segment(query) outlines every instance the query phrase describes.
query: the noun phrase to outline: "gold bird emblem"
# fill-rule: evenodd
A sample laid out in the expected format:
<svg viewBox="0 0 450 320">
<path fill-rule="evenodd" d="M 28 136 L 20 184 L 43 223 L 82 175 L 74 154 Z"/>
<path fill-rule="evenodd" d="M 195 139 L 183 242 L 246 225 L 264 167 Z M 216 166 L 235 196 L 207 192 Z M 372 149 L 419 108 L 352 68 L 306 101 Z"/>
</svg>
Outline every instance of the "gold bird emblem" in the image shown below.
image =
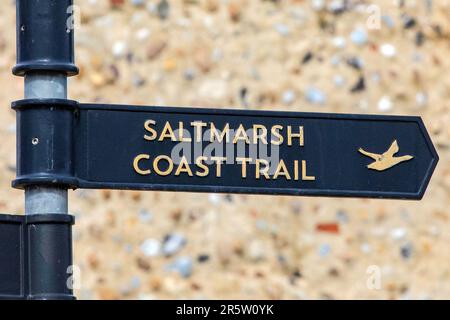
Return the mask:
<svg viewBox="0 0 450 320">
<path fill-rule="evenodd" d="M 399 147 L 397 141 L 398 140 L 394 140 L 388 150 L 382 154 L 377 154 L 368 152 L 361 148 L 360 147 L 358 151 L 362 154 L 371 158 L 376 161 L 367 166 L 367 168 L 379 171 L 383 171 L 388 169 L 402 162 L 410 160 L 414 158 L 414 157 L 410 155 L 406 155 L 398 157 L 393 157 L 399 151 Z"/>
</svg>

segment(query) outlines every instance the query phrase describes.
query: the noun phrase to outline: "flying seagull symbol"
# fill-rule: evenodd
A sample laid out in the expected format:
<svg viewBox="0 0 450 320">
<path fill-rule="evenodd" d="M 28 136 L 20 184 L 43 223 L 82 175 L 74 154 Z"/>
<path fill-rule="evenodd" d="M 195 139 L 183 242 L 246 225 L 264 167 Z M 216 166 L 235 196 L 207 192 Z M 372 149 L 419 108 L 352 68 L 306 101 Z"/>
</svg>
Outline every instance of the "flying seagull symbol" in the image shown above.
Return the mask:
<svg viewBox="0 0 450 320">
<path fill-rule="evenodd" d="M 402 162 L 410 160 L 414 158 L 413 156 L 409 155 L 402 156 L 398 157 L 393 156 L 399 151 L 399 147 L 397 141 L 398 140 L 394 140 L 388 150 L 382 154 L 377 154 L 368 152 L 361 148 L 360 147 L 358 151 L 362 154 L 371 158 L 376 161 L 366 166 L 370 169 L 379 171 L 383 171 L 388 169 Z"/>
</svg>

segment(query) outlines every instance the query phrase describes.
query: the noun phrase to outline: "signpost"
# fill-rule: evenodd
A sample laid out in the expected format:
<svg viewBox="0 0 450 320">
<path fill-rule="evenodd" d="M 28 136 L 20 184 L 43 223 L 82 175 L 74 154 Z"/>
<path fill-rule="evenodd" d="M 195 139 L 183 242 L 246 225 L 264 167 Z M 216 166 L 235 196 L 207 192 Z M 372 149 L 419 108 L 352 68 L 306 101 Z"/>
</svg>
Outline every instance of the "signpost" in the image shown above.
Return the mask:
<svg viewBox="0 0 450 320">
<path fill-rule="evenodd" d="M 7 270 L 17 269 L 17 277 L 2 286 L 5 279 L 0 272 L 0 297 L 21 297 L 31 299 L 73 299 L 72 292 L 67 286 L 68 270 L 72 264 L 71 227 L 74 219 L 67 214 L 67 189 L 84 188 L 246 193 L 259 194 L 414 199 L 422 198 L 439 158 L 420 117 L 276 112 L 261 111 L 85 104 L 67 99 L 66 77 L 78 73 L 73 61 L 73 30 L 64 25 L 72 0 L 18 0 L 18 63 L 12 72 L 25 77 L 26 99 L 14 102 L 13 107 L 17 113 L 17 177 L 12 186 L 26 190 L 26 217 L 3 218 L 6 234 L 15 239 L 4 250 L 17 253 L 17 258 L 7 262 Z M 0 254 L 2 268 L 5 260 Z"/>
<path fill-rule="evenodd" d="M 417 117 L 323 114 L 184 108 L 82 104 L 61 100 L 24 100 L 13 104 L 21 120 L 19 129 L 22 148 L 19 156 L 18 174 L 14 187 L 25 187 L 30 184 L 66 185 L 72 188 L 160 190 L 293 195 L 418 199 L 422 198 L 438 158 L 421 119 Z M 58 131 L 50 131 L 41 123 L 45 120 L 36 121 L 45 109 L 53 109 L 54 117 L 46 116 L 47 121 L 59 121 Z M 55 151 L 50 153 L 46 146 L 30 144 L 34 136 L 55 141 L 57 136 L 64 140 L 53 145 Z M 52 162 L 61 166 L 46 167 L 49 153 L 53 156 Z M 28 159 L 36 159 L 32 164 Z"/>
</svg>

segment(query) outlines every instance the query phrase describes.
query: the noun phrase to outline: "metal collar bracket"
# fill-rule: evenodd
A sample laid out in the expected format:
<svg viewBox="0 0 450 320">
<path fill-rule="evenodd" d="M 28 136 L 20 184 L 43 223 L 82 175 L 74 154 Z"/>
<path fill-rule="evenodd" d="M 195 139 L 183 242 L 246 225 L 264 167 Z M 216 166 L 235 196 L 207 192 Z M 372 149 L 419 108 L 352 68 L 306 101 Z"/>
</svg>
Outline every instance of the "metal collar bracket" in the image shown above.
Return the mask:
<svg viewBox="0 0 450 320">
<path fill-rule="evenodd" d="M 26 99 L 13 102 L 11 107 L 17 112 L 17 178 L 12 182 L 13 187 L 23 189 L 29 186 L 36 185 L 57 186 L 71 188 L 77 188 L 77 180 L 74 176 L 74 165 L 73 161 L 74 145 L 74 125 L 78 112 L 78 103 L 72 100 L 58 99 Z"/>
</svg>

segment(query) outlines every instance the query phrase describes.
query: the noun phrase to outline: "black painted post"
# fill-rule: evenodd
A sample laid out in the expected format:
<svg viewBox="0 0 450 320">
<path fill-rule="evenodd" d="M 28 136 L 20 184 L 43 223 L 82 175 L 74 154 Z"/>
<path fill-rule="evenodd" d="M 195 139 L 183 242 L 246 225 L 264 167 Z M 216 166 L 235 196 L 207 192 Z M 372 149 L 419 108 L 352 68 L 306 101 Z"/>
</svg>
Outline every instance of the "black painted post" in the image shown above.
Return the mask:
<svg viewBox="0 0 450 320">
<path fill-rule="evenodd" d="M 13 184 L 17 185 L 20 180 L 20 187 L 25 190 L 25 235 L 28 243 L 25 268 L 28 275 L 26 293 L 28 299 L 74 299 L 70 281 L 72 266 L 72 246 L 71 227 L 74 221 L 72 216 L 68 215 L 67 190 L 71 185 L 66 181 L 54 177 L 63 175 L 65 169 L 70 171 L 72 164 L 65 150 L 71 150 L 71 138 L 72 132 L 71 123 L 74 110 L 64 106 L 67 96 L 67 77 L 78 74 L 78 69 L 74 63 L 74 30 L 71 21 L 73 10 L 73 0 L 16 0 L 17 18 L 17 63 L 13 70 L 14 75 L 25 77 L 25 100 L 17 104 L 26 104 L 24 108 L 15 108 L 17 113 L 17 179 Z"/>
</svg>

